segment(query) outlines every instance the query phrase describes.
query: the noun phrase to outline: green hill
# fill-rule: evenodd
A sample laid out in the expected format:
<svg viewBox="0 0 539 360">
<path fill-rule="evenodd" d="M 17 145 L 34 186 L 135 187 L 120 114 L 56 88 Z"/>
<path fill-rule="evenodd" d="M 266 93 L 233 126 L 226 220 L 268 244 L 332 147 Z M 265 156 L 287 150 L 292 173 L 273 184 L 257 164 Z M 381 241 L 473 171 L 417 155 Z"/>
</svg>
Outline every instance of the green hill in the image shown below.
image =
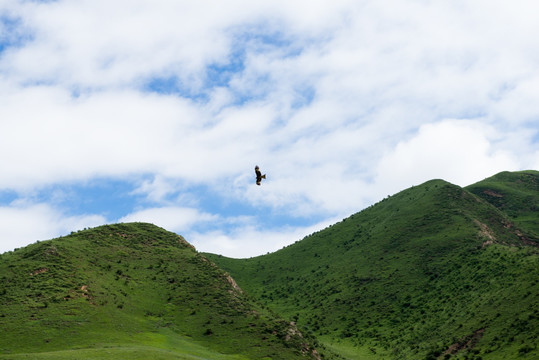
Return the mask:
<svg viewBox="0 0 539 360">
<path fill-rule="evenodd" d="M 181 237 L 149 224 L 135 223 L 104 226 L 75 233 L 69 236 L 42 242 L 0 255 L 0 359 L 266 359 L 306 359 L 319 357 L 310 340 L 305 339 L 294 325 L 263 308 L 245 294 L 228 275 L 198 253 Z"/>
<path fill-rule="evenodd" d="M 534 171 L 520 173 L 503 173 L 467 188 L 461 188 L 441 180 L 433 180 L 398 193 L 334 225 L 274 253 L 249 259 L 234 259 L 207 254 L 210 259 L 232 274 L 241 287 L 276 312 L 298 323 L 300 327 L 348 359 L 538 359 L 537 340 L 539 336 L 539 281 L 537 189 L 539 173 Z"/>
<path fill-rule="evenodd" d="M 508 215 L 511 220 L 520 227 L 524 229 L 536 239 L 539 238 L 539 223 L 538 219 L 539 205 L 539 172 L 535 171 L 524 171 L 520 172 L 503 172 L 467 187 L 466 189 L 487 201 Z"/>
</svg>

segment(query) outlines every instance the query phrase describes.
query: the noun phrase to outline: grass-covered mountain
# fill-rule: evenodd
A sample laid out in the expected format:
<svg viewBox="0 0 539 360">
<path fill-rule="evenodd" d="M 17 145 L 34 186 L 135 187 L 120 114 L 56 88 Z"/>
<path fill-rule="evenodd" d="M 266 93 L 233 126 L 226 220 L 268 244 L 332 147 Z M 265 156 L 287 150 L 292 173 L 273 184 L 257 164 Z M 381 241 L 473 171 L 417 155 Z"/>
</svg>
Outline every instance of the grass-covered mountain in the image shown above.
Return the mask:
<svg viewBox="0 0 539 360">
<path fill-rule="evenodd" d="M 245 294 L 227 274 L 198 253 L 181 237 L 149 224 L 135 223 L 104 226 L 75 233 L 69 236 L 42 242 L 0 255 L 0 359 L 224 359 L 313 359 L 319 357 L 311 342 L 305 339 L 294 325 L 259 305 Z"/>
<path fill-rule="evenodd" d="M 291 320 L 348 359 L 539 359 L 539 277 L 538 224 L 539 171 L 502 173 L 464 189 L 441 180 L 433 180 L 398 193 L 334 225 L 274 253 L 249 259 L 233 259 L 207 254 L 209 258 L 230 273 L 242 288 L 276 312 Z"/>
<path fill-rule="evenodd" d="M 535 171 L 524 171 L 519 173 L 503 172 L 468 187 L 466 189 L 487 201 L 505 213 L 514 223 L 523 228 L 535 239 L 539 239 L 539 222 L 538 218 L 539 208 L 539 172 Z"/>
</svg>

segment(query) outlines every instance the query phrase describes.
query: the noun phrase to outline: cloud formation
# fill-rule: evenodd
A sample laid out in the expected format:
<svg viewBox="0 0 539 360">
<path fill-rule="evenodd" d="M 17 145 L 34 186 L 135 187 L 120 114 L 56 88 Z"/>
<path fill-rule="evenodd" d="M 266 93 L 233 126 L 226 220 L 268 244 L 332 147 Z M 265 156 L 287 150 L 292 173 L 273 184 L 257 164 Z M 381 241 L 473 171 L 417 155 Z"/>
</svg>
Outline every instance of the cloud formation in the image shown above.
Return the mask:
<svg viewBox="0 0 539 360">
<path fill-rule="evenodd" d="M 465 186 L 502 170 L 539 169 L 538 131 L 539 49 L 539 25 L 534 17 L 539 6 L 530 1 L 456 1 L 445 3 L 418 1 L 278 1 L 266 4 L 241 0 L 184 2 L 133 0 L 109 2 L 100 0 L 38 2 L 13 0 L 0 3 L 0 205 L 9 219 L 36 209 L 28 205 L 22 213 L 15 201 L 37 193 L 42 210 L 27 219 L 36 230 L 33 234 L 8 232 L 5 238 L 42 238 L 67 231 L 59 216 L 70 219 L 69 224 L 141 220 L 151 221 L 199 240 L 203 251 L 228 251 L 227 255 L 264 253 L 279 244 L 296 241 L 299 233 L 330 220 L 345 217 L 403 188 L 437 177 Z M 115 190 L 130 198 L 134 206 L 113 212 L 108 204 L 90 214 L 66 200 L 59 206 L 48 192 L 51 187 L 84 187 L 92 182 L 123 184 Z M 253 186 L 253 167 L 257 164 L 268 172 L 268 181 L 260 188 Z M 43 229 L 39 224 L 50 221 L 55 231 Z M 0 227 L 11 228 L 8 220 L 1 220 Z M 267 239 L 263 244 L 246 239 Z"/>
<path fill-rule="evenodd" d="M 88 227 L 92 227 L 105 224 L 106 220 L 101 216 L 97 215 L 71 215 L 44 203 L 32 203 L 16 202 L 8 205 L 0 207 L 0 217 L 2 226 L 0 228 L 0 253 L 22 247 L 33 243 L 38 240 L 48 240 L 55 237 L 59 234 L 67 234 L 74 231 Z"/>
</svg>

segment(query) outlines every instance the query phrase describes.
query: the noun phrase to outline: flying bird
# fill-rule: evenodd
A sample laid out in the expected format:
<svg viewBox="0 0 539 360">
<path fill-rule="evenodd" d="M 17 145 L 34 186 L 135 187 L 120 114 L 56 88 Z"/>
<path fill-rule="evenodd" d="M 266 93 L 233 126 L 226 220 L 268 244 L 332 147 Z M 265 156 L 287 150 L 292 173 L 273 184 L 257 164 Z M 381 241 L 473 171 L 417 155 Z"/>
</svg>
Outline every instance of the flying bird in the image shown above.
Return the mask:
<svg viewBox="0 0 539 360">
<path fill-rule="evenodd" d="M 262 175 L 260 171 L 258 164 L 257 166 L 255 166 L 256 179 L 256 183 L 257 185 L 261 185 L 261 181 L 262 179 L 266 179 L 266 174 Z"/>
</svg>

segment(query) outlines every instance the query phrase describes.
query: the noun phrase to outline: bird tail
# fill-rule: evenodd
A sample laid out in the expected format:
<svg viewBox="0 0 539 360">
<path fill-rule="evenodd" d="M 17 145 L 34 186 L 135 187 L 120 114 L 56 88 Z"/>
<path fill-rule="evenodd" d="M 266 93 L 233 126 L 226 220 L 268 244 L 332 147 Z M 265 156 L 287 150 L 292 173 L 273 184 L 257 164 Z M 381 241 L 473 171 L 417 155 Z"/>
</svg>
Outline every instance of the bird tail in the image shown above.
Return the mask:
<svg viewBox="0 0 539 360">
<path fill-rule="evenodd" d="M 265 179 L 266 179 L 266 174 L 263 174 L 265 175 L 261 175 L 263 176 L 260 178 Z"/>
</svg>

